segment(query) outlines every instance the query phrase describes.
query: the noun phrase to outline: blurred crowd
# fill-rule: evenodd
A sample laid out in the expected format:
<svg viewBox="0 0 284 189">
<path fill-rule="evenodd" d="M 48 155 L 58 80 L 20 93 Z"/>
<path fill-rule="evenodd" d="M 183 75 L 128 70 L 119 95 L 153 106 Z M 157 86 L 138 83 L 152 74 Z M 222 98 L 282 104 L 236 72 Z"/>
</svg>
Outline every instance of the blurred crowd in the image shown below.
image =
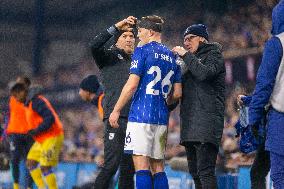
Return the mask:
<svg viewBox="0 0 284 189">
<path fill-rule="evenodd" d="M 262 47 L 264 43 L 268 38 L 270 34 L 271 26 L 271 20 L 272 4 L 269 4 L 269 1 L 256 1 L 255 3 L 245 7 L 240 7 L 239 11 L 230 11 L 220 18 L 219 22 L 217 23 L 212 22 L 212 18 L 214 18 L 214 15 L 209 15 L 206 19 L 208 23 L 212 23 L 211 28 L 214 28 L 212 34 L 214 40 L 220 42 L 227 49 L 241 49 L 253 47 Z"/>
<path fill-rule="evenodd" d="M 168 19 L 168 28 L 167 28 L 170 32 L 166 33 L 165 39 L 170 46 L 175 46 L 177 41 L 181 42 L 182 38 L 182 31 L 191 23 L 202 22 L 208 25 L 210 37 L 210 40 L 216 41 L 222 45 L 224 50 L 235 50 L 248 48 L 255 47 L 262 47 L 264 43 L 268 38 L 270 34 L 271 24 L 271 16 L 272 8 L 277 2 L 273 0 L 266 1 L 264 0 L 260 0 L 248 5 L 232 7 L 228 7 L 228 10 L 224 14 L 208 13 L 208 12 L 200 17 L 200 12 L 198 12 L 179 14 L 177 12 L 177 17 L 174 19 Z"/>
</svg>

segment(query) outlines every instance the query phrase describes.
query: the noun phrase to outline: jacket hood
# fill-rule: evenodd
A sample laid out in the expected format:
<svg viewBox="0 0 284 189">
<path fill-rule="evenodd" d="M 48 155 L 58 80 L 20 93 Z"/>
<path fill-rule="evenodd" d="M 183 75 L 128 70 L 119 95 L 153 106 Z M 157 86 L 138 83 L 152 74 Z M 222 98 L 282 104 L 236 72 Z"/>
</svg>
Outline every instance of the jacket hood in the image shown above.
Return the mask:
<svg viewBox="0 0 284 189">
<path fill-rule="evenodd" d="M 271 34 L 273 35 L 277 35 L 283 32 L 284 32 L 284 0 L 282 0 L 273 8 L 272 15 L 272 27 Z"/>
</svg>

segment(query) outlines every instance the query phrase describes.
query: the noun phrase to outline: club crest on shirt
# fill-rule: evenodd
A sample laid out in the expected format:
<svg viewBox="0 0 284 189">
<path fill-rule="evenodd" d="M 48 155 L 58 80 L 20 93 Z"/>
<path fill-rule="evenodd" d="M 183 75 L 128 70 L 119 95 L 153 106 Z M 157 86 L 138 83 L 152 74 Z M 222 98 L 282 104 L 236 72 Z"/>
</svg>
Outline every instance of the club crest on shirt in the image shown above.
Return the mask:
<svg viewBox="0 0 284 189">
<path fill-rule="evenodd" d="M 118 54 L 117 56 L 121 61 L 123 58 L 121 54 Z"/>
<path fill-rule="evenodd" d="M 115 135 L 115 133 L 109 133 L 109 140 L 113 140 L 113 139 Z"/>
</svg>

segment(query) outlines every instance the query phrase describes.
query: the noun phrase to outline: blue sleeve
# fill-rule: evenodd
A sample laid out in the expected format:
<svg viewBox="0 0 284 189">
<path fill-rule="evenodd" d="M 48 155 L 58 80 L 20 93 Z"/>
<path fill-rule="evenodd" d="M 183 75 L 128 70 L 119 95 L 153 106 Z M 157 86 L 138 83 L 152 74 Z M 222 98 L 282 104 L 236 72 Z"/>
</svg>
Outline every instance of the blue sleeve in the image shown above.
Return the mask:
<svg viewBox="0 0 284 189">
<path fill-rule="evenodd" d="M 177 65 L 174 77 L 174 79 L 173 83 L 181 83 L 181 69 L 179 65 Z"/>
<path fill-rule="evenodd" d="M 32 101 L 32 109 L 36 112 L 43 118 L 43 122 L 35 129 L 35 134 L 38 134 L 45 131 L 49 129 L 55 121 L 55 119 L 51 111 L 48 107 L 44 101 L 39 98 L 34 98 Z"/>
<path fill-rule="evenodd" d="M 244 105 L 247 107 L 250 105 L 252 98 L 252 96 L 245 96 L 240 99 L 242 100 Z"/>
<path fill-rule="evenodd" d="M 272 37 L 266 44 L 264 50 L 261 64 L 257 74 L 255 91 L 254 91 L 250 105 L 249 112 L 249 124 L 252 125 L 260 123 L 260 122 L 264 115 L 264 108 L 268 103 L 274 87 L 276 77 L 281 61 L 283 55 L 283 51 L 281 43 L 279 39 L 275 37 Z"/>
<path fill-rule="evenodd" d="M 143 49 L 141 47 L 137 47 L 134 52 L 132 58 L 132 60 L 130 70 L 130 74 L 135 74 L 141 77 L 144 72 L 143 73 L 144 68 L 145 60 L 143 57 Z"/>
</svg>

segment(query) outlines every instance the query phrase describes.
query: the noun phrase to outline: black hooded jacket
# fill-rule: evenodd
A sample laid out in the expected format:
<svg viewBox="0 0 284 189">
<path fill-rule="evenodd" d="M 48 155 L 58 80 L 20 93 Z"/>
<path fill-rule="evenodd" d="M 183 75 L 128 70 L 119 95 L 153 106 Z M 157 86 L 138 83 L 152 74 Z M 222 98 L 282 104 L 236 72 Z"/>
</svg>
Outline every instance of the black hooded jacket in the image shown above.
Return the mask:
<svg viewBox="0 0 284 189">
<path fill-rule="evenodd" d="M 209 142 L 219 146 L 222 135 L 224 123 L 224 103 L 225 99 L 224 95 L 225 87 L 225 70 L 224 61 L 221 52 L 221 45 L 214 43 L 201 43 L 196 53 L 192 54 L 188 51 L 182 58 L 185 64 L 183 67 L 185 70 L 182 77 L 183 93 L 180 112 L 181 116 L 181 143 L 188 142 Z"/>
<path fill-rule="evenodd" d="M 118 37 L 120 33 L 116 30 L 113 30 L 114 33 L 112 34 L 106 30 L 97 35 L 92 41 L 91 46 L 92 54 L 95 61 L 101 72 L 102 78 L 102 83 L 104 87 L 105 94 L 103 104 L 104 114 L 104 118 L 108 118 L 110 115 L 119 97 L 123 87 L 129 77 L 129 70 L 131 63 L 131 55 L 124 52 L 124 51 L 113 46 L 107 49 L 106 44 L 114 38 L 111 37 Z M 122 110 L 120 116 L 123 117 L 128 118 L 128 115 L 130 107 L 130 102 Z"/>
</svg>

